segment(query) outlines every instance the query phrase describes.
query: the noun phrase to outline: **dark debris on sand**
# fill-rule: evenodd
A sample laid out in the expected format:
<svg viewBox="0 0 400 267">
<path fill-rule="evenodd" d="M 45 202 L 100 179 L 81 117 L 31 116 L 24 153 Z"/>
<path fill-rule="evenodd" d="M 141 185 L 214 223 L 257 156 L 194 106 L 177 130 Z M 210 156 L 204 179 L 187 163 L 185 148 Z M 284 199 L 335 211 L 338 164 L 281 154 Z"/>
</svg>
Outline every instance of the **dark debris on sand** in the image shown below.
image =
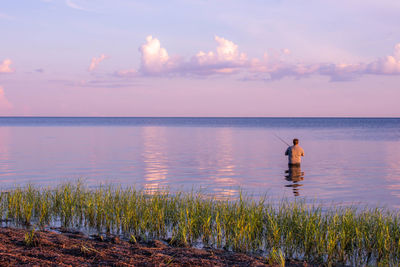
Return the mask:
<svg viewBox="0 0 400 267">
<path fill-rule="evenodd" d="M 162 241 L 153 241 L 145 243 L 130 243 L 117 237 L 102 239 L 90 238 L 82 233 L 74 231 L 61 231 L 57 232 L 49 231 L 37 231 L 38 244 L 34 246 L 28 246 L 24 238 L 28 230 L 12 228 L 0 228 L 0 265 L 3 266 L 267 266 L 265 258 L 262 257 L 230 252 L 224 250 L 210 249 L 201 249 L 185 247 L 173 247 Z M 306 263 L 305 262 L 286 262 L 286 266 L 311 266 Z"/>
</svg>

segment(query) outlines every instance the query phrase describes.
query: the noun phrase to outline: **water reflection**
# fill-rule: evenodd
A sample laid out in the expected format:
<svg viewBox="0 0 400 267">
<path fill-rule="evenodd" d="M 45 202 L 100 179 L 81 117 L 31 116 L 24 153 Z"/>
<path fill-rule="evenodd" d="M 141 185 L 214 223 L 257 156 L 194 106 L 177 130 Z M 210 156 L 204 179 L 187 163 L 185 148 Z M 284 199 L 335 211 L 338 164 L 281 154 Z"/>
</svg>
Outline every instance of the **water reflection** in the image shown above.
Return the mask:
<svg viewBox="0 0 400 267">
<path fill-rule="evenodd" d="M 299 182 L 304 180 L 304 172 L 301 171 L 301 169 L 300 165 L 289 165 L 288 168 L 289 169 L 285 171 L 285 179 L 293 183 L 285 185 L 285 187 L 290 187 L 294 190 L 293 191 L 294 196 L 300 196 L 299 187 L 303 186 L 304 185 L 299 183 Z"/>
<path fill-rule="evenodd" d="M 388 170 L 389 169 L 393 171 L 386 173 L 385 178 L 387 182 L 386 188 L 394 198 L 400 199 L 400 168 L 399 170 L 400 162 L 400 142 L 391 142 L 387 143 L 384 149 L 386 156 L 384 161 L 387 165 Z M 400 208 L 399 202 L 397 200 L 393 207 Z"/>
<path fill-rule="evenodd" d="M 399 208 L 400 192 L 400 120 L 388 128 L 375 123 L 359 128 L 326 126 L 326 124 L 296 128 L 296 136 L 300 137 L 309 154 L 300 169 L 288 169 L 282 151 L 281 143 L 273 136 L 276 131 L 283 137 L 293 136 L 294 126 L 284 128 L 262 127 L 227 127 L 198 124 L 199 120 L 193 118 L 193 125 L 146 124 L 129 127 L 114 125 L 94 126 L 90 124 L 79 126 L 56 125 L 43 127 L 23 126 L 0 126 L 0 189 L 23 185 L 32 181 L 39 185 L 55 184 L 82 177 L 92 187 L 112 179 L 112 183 L 145 188 L 149 191 L 167 186 L 173 191 L 177 190 L 188 191 L 199 188 L 208 194 L 235 199 L 238 195 L 239 188 L 249 195 L 262 197 L 266 193 L 269 199 L 278 201 L 289 194 L 293 199 L 293 194 L 311 200 L 346 203 L 355 201 L 373 206 L 382 205 Z M 306 182 L 302 173 L 305 168 L 307 173 Z"/>
<path fill-rule="evenodd" d="M 216 174 L 213 178 L 215 185 L 214 191 L 217 199 L 225 199 L 227 198 L 231 199 L 238 196 L 238 187 L 235 170 L 236 167 L 234 162 L 233 151 L 233 134 L 231 128 L 222 128 L 217 133 L 217 146 L 218 148 L 216 152 Z"/>
<path fill-rule="evenodd" d="M 10 142 L 9 141 L 10 134 L 8 128 L 2 128 L 4 129 L 0 129 L 0 176 L 1 182 L 12 182 L 12 176 L 16 174 L 15 173 L 10 166 L 10 161 L 9 150 L 8 146 Z"/>
<path fill-rule="evenodd" d="M 157 190 L 162 188 L 165 184 L 168 172 L 167 158 L 165 146 L 165 139 L 164 128 L 154 127 L 144 127 L 142 132 L 144 141 L 143 143 L 144 147 L 143 155 L 144 169 L 144 181 L 145 179 L 144 188 L 145 192 L 149 194 L 153 193 Z"/>
</svg>

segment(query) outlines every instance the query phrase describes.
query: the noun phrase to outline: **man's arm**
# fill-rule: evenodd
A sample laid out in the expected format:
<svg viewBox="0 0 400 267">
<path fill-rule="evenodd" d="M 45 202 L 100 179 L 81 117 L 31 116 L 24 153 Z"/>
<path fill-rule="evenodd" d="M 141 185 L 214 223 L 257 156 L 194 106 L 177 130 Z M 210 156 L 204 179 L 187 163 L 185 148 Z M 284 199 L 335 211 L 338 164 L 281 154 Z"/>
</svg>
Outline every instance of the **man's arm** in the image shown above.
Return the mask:
<svg viewBox="0 0 400 267">
<path fill-rule="evenodd" d="M 288 156 L 289 152 L 290 147 L 288 147 L 285 153 L 286 156 L 287 154 Z"/>
</svg>

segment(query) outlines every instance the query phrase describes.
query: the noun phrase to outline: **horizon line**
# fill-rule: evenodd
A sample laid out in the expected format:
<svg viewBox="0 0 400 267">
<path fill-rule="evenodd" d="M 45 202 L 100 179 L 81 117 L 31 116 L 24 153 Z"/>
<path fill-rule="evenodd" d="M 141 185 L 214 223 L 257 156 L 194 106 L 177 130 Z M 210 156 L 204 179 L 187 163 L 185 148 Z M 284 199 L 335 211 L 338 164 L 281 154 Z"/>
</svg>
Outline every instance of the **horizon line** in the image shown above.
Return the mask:
<svg viewBox="0 0 400 267">
<path fill-rule="evenodd" d="M 287 118 L 294 119 L 298 118 L 299 119 L 347 119 L 345 118 L 358 119 L 400 119 L 400 116 L 396 117 L 392 116 L 375 116 L 377 117 L 369 116 L 353 116 L 355 117 L 349 116 L 0 116 L 0 119 L 5 118 L 178 118 L 176 119 L 183 118 L 181 119 L 188 118 L 224 118 L 228 119 L 231 118 L 235 119 L 239 118 L 242 119 L 251 118 L 249 119 L 256 118 L 270 118 L 283 119 Z"/>
</svg>

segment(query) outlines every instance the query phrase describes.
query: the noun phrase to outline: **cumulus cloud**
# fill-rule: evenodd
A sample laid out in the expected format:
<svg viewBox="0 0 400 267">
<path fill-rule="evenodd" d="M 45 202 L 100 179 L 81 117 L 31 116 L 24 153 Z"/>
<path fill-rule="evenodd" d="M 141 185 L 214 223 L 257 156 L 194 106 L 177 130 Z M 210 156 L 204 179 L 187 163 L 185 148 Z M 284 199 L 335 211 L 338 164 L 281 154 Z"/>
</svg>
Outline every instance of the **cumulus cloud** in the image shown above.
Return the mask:
<svg viewBox="0 0 400 267">
<path fill-rule="evenodd" d="M 290 55 L 291 53 L 291 51 L 287 48 L 285 48 L 281 50 L 281 53 L 284 55 Z"/>
<path fill-rule="evenodd" d="M 233 63 L 233 65 L 242 65 L 247 59 L 246 54 L 240 53 L 238 49 L 238 45 L 234 44 L 233 42 L 218 36 L 215 36 L 215 40 L 218 44 L 216 49 L 216 53 L 212 51 L 206 53 L 202 51 L 199 52 L 191 59 L 195 62 L 200 65 L 211 65 L 221 63 Z"/>
<path fill-rule="evenodd" d="M 98 57 L 93 57 L 91 61 L 90 65 L 88 69 L 90 71 L 92 71 L 97 68 L 97 67 L 100 63 L 101 62 L 105 59 L 107 58 L 107 56 L 103 54 L 102 54 Z"/>
<path fill-rule="evenodd" d="M 139 47 L 139 51 L 141 55 L 141 62 L 138 70 L 131 69 L 114 72 L 114 76 L 121 77 L 131 77 L 150 76 L 177 75 L 187 76 L 188 75 L 226 75 L 241 74 L 243 80 L 278 80 L 287 77 L 292 77 L 296 79 L 304 78 L 314 75 L 321 75 L 329 77 L 331 81 L 347 81 L 356 79 L 363 75 L 400 75 L 400 43 L 395 46 L 393 54 L 376 60 L 371 62 L 351 63 L 318 63 L 312 64 L 287 62 L 287 58 L 293 53 L 288 49 L 281 49 L 278 55 L 269 56 L 266 52 L 261 58 L 253 58 L 249 59 L 246 53 L 240 52 L 237 44 L 225 38 L 217 36 L 213 37 L 217 44 L 214 51 L 205 52 L 201 50 L 188 60 L 184 60 L 178 56 L 171 57 L 158 39 L 152 36 L 148 36 L 145 43 Z"/>
<path fill-rule="evenodd" d="M 265 74 L 262 79 L 269 80 L 281 79 L 287 77 L 303 78 L 312 75 L 322 75 L 330 77 L 330 80 L 334 82 L 341 81 L 348 81 L 356 79 L 363 75 L 400 75 L 400 43 L 395 46 L 393 54 L 368 63 L 363 62 L 350 64 L 346 63 L 330 63 L 308 64 L 296 63 L 298 64 L 291 64 L 281 61 L 268 61 L 265 56 L 263 61 L 257 60 L 258 59 L 253 60 L 249 70 L 253 73 L 253 77 L 259 78 L 263 72 Z"/>
<path fill-rule="evenodd" d="M 4 90 L 2 86 L 0 86 L 0 109 L 5 110 L 10 109 L 12 108 L 12 104 L 8 101 L 5 95 L 5 94 Z"/>
<path fill-rule="evenodd" d="M 400 75 L 400 43 L 397 43 L 394 48 L 393 54 L 376 60 L 368 63 L 346 64 L 322 64 L 318 67 L 317 74 L 324 75 L 331 77 L 331 81 L 346 81 L 355 79 L 363 75 Z"/>
<path fill-rule="evenodd" d="M 245 65 L 247 61 L 247 57 L 245 53 L 240 53 L 237 45 L 230 41 L 221 37 L 215 36 L 215 40 L 217 43 L 216 51 L 212 51 L 206 52 L 200 51 L 187 62 L 183 61 L 179 56 L 170 57 L 166 49 L 162 47 L 160 41 L 152 36 L 148 36 L 145 43 L 138 49 L 141 54 L 141 64 L 138 72 L 132 70 L 115 72 L 117 76 L 137 76 L 138 74 L 143 75 L 156 75 L 177 74 L 186 75 L 195 74 L 199 75 L 204 74 L 217 74 L 232 73 L 239 68 Z"/>
<path fill-rule="evenodd" d="M 161 47 L 160 41 L 156 38 L 153 38 L 151 35 L 146 37 L 146 43 L 142 45 L 139 49 L 141 56 L 141 64 L 140 71 L 146 74 L 159 74 L 167 72 L 172 69 L 174 64 L 171 60 L 165 48 Z"/>
<path fill-rule="evenodd" d="M 216 51 L 212 51 L 206 52 L 201 51 L 191 58 L 190 64 L 188 64 L 188 69 L 193 71 L 198 74 L 211 74 L 215 73 L 224 74 L 228 74 L 233 73 L 237 71 L 248 63 L 247 55 L 244 53 L 240 53 L 237 45 L 231 41 L 221 37 L 215 36 L 214 38 L 217 43 Z"/>
<path fill-rule="evenodd" d="M 5 59 L 0 65 L 0 73 L 10 73 L 15 71 L 9 67 L 12 63 L 13 62 L 9 59 Z"/>
<path fill-rule="evenodd" d="M 377 60 L 369 64 L 366 68 L 366 72 L 370 74 L 377 74 L 392 75 L 396 75 L 400 74 L 400 43 L 398 43 L 394 48 L 393 54 Z"/>
</svg>

